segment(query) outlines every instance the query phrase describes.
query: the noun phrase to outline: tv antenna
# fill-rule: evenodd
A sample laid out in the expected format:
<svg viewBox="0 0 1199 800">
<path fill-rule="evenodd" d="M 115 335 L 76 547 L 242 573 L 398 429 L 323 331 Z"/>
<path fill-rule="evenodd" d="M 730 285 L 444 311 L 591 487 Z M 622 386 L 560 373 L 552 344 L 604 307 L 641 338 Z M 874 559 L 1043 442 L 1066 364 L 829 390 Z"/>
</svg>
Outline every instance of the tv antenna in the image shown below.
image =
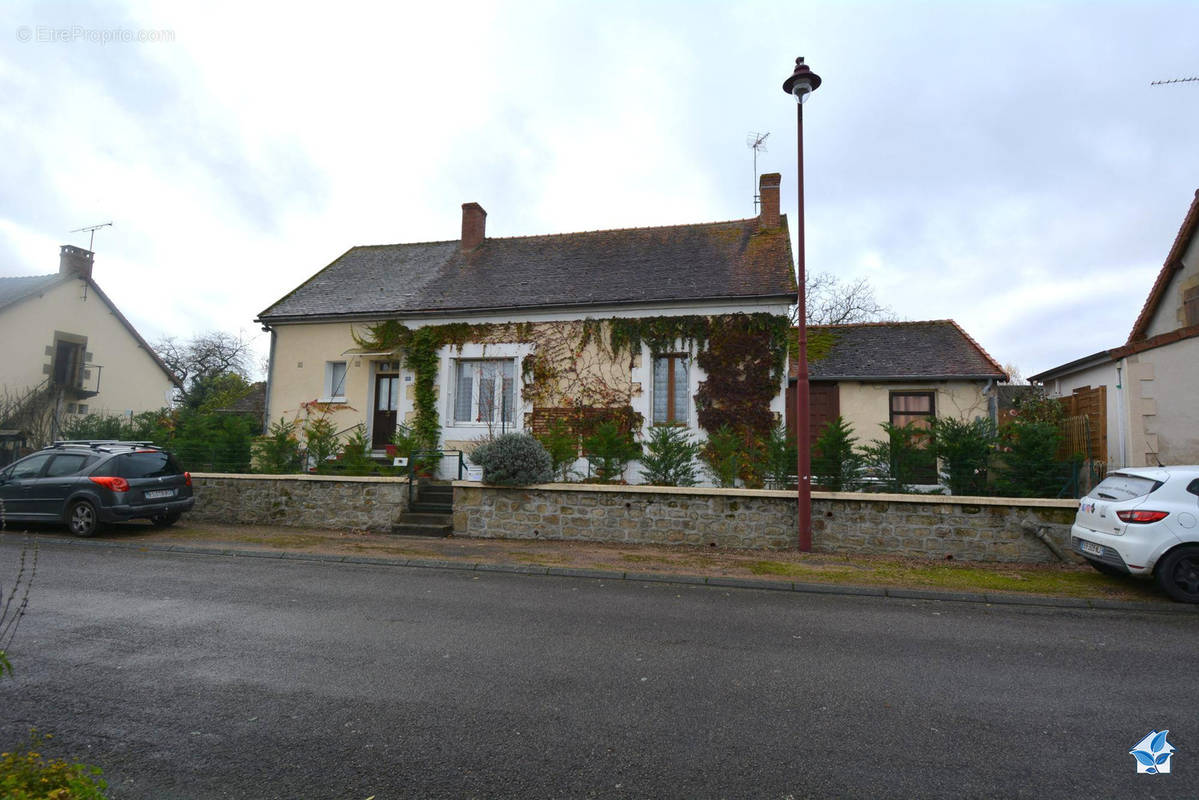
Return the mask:
<svg viewBox="0 0 1199 800">
<path fill-rule="evenodd" d="M 90 232 L 89 247 L 89 251 L 94 251 L 94 235 L 97 230 L 105 227 L 109 227 L 113 225 L 112 221 L 108 222 L 73 230 L 69 232 Z"/>
<path fill-rule="evenodd" d="M 1152 86 L 1191 82 L 1199 82 L 1199 76 L 1194 76 L 1190 77 L 1153 81 L 1149 84 Z"/>
<path fill-rule="evenodd" d="M 754 213 L 758 213 L 760 202 L 760 197 L 758 193 L 757 157 L 759 152 L 767 152 L 765 141 L 770 135 L 769 131 L 765 133 L 751 132 L 747 134 L 746 143 L 753 151 L 753 181 Z"/>
</svg>

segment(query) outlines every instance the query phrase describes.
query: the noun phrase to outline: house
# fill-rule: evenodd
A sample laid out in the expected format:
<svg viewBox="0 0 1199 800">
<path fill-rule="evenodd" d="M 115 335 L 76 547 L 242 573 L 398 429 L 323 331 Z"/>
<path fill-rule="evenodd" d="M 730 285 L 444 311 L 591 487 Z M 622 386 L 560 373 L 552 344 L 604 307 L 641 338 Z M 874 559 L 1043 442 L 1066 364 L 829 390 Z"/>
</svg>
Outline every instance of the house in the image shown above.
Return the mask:
<svg viewBox="0 0 1199 800">
<path fill-rule="evenodd" d="M 882 322 L 809 327 L 810 425 L 813 444 L 826 424 L 840 416 L 848 421 L 861 443 L 884 438 L 880 426 L 887 422 L 900 426 L 934 417 L 952 417 L 966 422 L 979 417 L 995 417 L 993 409 L 996 385 L 1009 379 L 1004 369 L 952 319 L 910 322 Z M 793 430 L 795 370 L 793 366 L 788 394 L 788 428 Z"/>
<path fill-rule="evenodd" d="M 261 313 L 257 320 L 272 333 L 267 410 L 269 420 L 327 416 L 340 431 L 364 423 L 374 449 L 384 448 L 402 423 L 441 450 L 470 450 L 479 439 L 505 431 L 539 431 L 559 420 L 579 433 L 604 418 L 643 434 L 654 424 L 684 425 L 700 436 L 724 422 L 768 427 L 783 414 L 788 310 L 798 299 L 787 222 L 779 209 L 779 174 L 762 175 L 760 216 L 725 222 L 503 238 L 486 237 L 486 212 L 476 203 L 464 203 L 459 240 L 354 247 Z"/>
<path fill-rule="evenodd" d="M 1199 324 L 1199 194 L 1198 190 L 1169 252 L 1126 341 L 1120 346 L 1094 353 L 1031 376 L 1030 380 L 1043 385 L 1048 394 L 1079 406 L 1079 411 L 1086 410 L 1093 427 L 1104 430 L 1107 467 L 1199 463 Z"/>
<path fill-rule="evenodd" d="M 31 446 L 55 437 L 70 417 L 96 413 L 126 416 L 167 406 L 179 382 L 93 279 L 93 252 L 63 244 L 57 274 L 0 278 L 0 339 L 6 343 L 0 359 L 0 426 L 10 441 L 26 438 Z"/>
</svg>

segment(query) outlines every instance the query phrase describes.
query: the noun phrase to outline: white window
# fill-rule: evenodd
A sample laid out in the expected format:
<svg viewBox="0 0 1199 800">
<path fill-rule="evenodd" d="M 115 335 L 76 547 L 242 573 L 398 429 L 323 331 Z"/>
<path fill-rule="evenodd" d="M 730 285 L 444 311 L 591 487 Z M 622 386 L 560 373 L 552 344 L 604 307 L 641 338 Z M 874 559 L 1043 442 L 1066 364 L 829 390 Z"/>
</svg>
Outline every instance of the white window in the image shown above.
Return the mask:
<svg viewBox="0 0 1199 800">
<path fill-rule="evenodd" d="M 455 423 L 471 423 L 507 426 L 514 425 L 514 402 L 515 398 L 514 361 L 510 359 L 494 359 L 490 360 L 457 360 L 455 369 L 454 416 Z"/>
<path fill-rule="evenodd" d="M 686 355 L 679 354 L 655 356 L 653 364 L 653 425 L 687 425 L 689 417 L 689 361 Z"/>
<path fill-rule="evenodd" d="M 325 379 L 325 401 L 345 401 L 345 386 L 347 374 L 347 361 L 332 361 L 326 362 Z"/>
</svg>

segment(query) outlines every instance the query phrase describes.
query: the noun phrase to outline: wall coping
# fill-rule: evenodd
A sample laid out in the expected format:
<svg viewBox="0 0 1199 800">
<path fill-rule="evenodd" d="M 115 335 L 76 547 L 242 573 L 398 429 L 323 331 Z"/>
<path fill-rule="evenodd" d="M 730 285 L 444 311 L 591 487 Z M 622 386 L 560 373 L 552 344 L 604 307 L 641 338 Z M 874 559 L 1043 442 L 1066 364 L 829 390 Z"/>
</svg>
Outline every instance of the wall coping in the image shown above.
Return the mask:
<svg viewBox="0 0 1199 800">
<path fill-rule="evenodd" d="M 191 477 L 197 478 L 244 480 L 295 481 L 358 483 L 389 483 L 408 484 L 408 478 L 404 477 L 369 476 L 344 476 L 299 474 L 212 473 L 192 472 Z"/>
<path fill-rule="evenodd" d="M 695 495 L 740 498 L 766 498 L 789 499 L 796 497 L 796 492 L 788 490 L 761 490 L 694 487 L 669 487 L 645 485 L 628 485 L 565 483 L 538 484 L 520 487 L 495 486 L 473 481 L 452 481 L 454 487 L 501 490 L 634 494 Z M 813 500 L 833 500 L 953 505 L 1060 508 L 1065 509 L 1077 509 L 1079 501 L 1074 499 L 990 497 L 968 496 L 812 491 Z"/>
</svg>

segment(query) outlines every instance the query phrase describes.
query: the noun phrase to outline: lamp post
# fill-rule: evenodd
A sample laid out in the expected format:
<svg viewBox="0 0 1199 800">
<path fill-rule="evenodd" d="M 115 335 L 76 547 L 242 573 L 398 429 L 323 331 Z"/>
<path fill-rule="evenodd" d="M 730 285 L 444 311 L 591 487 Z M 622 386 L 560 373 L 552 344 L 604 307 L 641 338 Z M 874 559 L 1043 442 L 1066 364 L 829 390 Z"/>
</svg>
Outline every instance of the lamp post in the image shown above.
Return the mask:
<svg viewBox="0 0 1199 800">
<path fill-rule="evenodd" d="M 822 79 L 805 64 L 803 57 L 798 57 L 793 74 L 783 83 L 783 90 L 797 100 L 797 190 L 798 200 L 797 225 L 798 337 L 798 369 L 796 391 L 796 417 L 798 500 L 798 542 L 800 551 L 809 552 L 812 546 L 811 533 L 811 474 L 809 376 L 807 353 L 805 235 L 804 226 L 803 104 L 822 83 Z"/>
</svg>

